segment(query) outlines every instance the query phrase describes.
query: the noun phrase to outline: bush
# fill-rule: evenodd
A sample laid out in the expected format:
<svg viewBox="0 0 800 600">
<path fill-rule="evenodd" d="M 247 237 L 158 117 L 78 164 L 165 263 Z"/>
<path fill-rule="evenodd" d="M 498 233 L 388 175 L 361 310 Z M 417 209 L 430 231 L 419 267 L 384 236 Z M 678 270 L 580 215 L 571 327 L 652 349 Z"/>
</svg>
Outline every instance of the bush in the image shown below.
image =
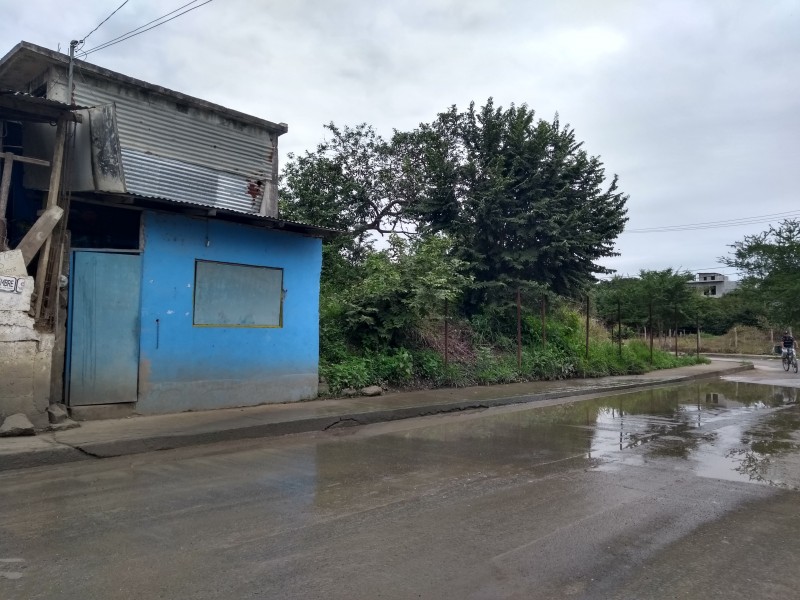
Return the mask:
<svg viewBox="0 0 800 600">
<path fill-rule="evenodd" d="M 637 339 L 623 343 L 621 357 L 618 344 L 592 330 L 588 360 L 585 355 L 585 333 L 578 313 L 565 309 L 551 316 L 548 322 L 547 346 L 541 344 L 540 318 L 527 316 L 523 324 L 523 343 L 521 367 L 517 367 L 516 342 L 501 334 L 493 333 L 492 319 L 478 316 L 472 320 L 474 353 L 460 360 L 451 359 L 446 366 L 441 352 L 428 348 L 396 348 L 383 352 L 366 351 L 356 355 L 343 345 L 335 346 L 336 352 L 325 352 L 321 370 L 334 394 L 345 388 L 359 388 L 371 385 L 398 387 L 458 387 L 509 383 L 518 381 L 553 380 L 575 377 L 599 377 L 613 375 L 640 374 L 655 369 L 671 368 L 705 361 L 691 356 L 675 356 L 655 348 L 651 366 L 649 344 Z"/>
<path fill-rule="evenodd" d="M 338 392 L 346 388 L 362 388 L 370 385 L 393 386 L 404 386 L 410 384 L 414 377 L 414 363 L 411 353 L 405 349 L 399 349 L 388 353 L 372 353 L 361 356 L 350 356 L 334 362 L 323 362 L 320 368 L 321 375 L 325 377 L 332 392 Z"/>
</svg>

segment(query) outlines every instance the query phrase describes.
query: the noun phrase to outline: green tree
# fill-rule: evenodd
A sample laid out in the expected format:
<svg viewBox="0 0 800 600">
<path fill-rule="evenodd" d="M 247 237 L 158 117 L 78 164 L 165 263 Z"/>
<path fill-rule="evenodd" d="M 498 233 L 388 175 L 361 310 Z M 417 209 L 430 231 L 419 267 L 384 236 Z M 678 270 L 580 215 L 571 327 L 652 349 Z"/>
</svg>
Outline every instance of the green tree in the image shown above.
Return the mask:
<svg viewBox="0 0 800 600">
<path fill-rule="evenodd" d="M 340 296 L 342 310 L 330 312 L 332 316 L 341 318 L 340 331 L 355 346 L 371 349 L 400 346 L 423 320 L 440 312 L 445 300 L 457 301 L 469 281 L 464 264 L 452 254 L 450 242 L 445 236 L 437 235 L 408 241 L 398 236 L 391 236 L 389 248 L 368 254 L 362 269 L 362 277 Z"/>
<path fill-rule="evenodd" d="M 374 241 L 374 234 L 388 234 L 409 229 L 404 210 L 410 192 L 402 175 L 405 163 L 399 153 L 367 124 L 341 128 L 331 123 L 325 126 L 330 138 L 319 144 L 314 151 L 298 155 L 290 154 L 282 176 L 280 203 L 281 215 L 290 219 L 343 230 L 344 234 L 332 243 L 354 264 L 364 260 Z"/>
<path fill-rule="evenodd" d="M 746 302 L 759 305 L 765 318 L 770 324 L 781 327 L 800 324 L 800 241 L 800 221 L 793 219 L 783 221 L 778 227 L 770 226 L 768 230 L 754 235 L 745 236 L 743 240 L 734 243 L 729 256 L 720 258 L 721 262 L 737 269 L 742 276 L 740 286 L 741 294 Z"/>
<path fill-rule="evenodd" d="M 647 308 L 642 299 L 642 292 L 640 278 L 616 276 L 609 280 L 599 282 L 594 291 L 594 303 L 597 315 L 608 327 L 616 326 L 620 315 L 623 325 L 630 327 L 637 328 L 647 323 Z"/>
<path fill-rule="evenodd" d="M 495 107 L 491 99 L 480 109 L 473 103 L 465 113 L 453 107 L 411 133 L 396 136 L 395 145 L 412 149 L 404 154 L 418 158 L 424 165 L 413 188 L 418 192 L 409 208 L 418 219 L 422 231 L 444 232 L 453 240 L 458 256 L 468 265 L 474 282 L 467 299 L 470 313 L 510 298 L 515 289 L 535 282 L 559 294 L 576 294 L 594 280 L 594 274 L 609 272 L 595 261 L 615 254 L 612 245 L 627 221 L 625 205 L 627 197 L 618 191 L 616 175 L 608 183 L 600 158 L 588 155 L 570 127 L 561 125 L 557 116 L 552 122 L 535 119 L 534 111 L 525 106 Z"/>
<path fill-rule="evenodd" d="M 649 327 L 652 313 L 652 327 L 656 329 L 671 328 L 675 325 L 684 325 L 695 318 L 695 294 L 686 284 L 694 278 L 691 273 L 679 271 L 669 268 L 662 270 L 641 270 L 638 277 L 619 277 L 597 284 L 595 291 L 597 314 L 609 325 L 616 322 L 618 302 L 624 324 L 631 327 Z"/>
</svg>

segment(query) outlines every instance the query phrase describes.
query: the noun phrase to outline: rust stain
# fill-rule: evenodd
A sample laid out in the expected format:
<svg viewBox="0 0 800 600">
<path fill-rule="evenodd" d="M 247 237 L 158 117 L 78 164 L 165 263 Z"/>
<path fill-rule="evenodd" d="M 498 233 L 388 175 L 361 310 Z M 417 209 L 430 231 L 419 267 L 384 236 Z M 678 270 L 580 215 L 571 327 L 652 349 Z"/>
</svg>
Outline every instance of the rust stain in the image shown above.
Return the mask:
<svg viewBox="0 0 800 600">
<path fill-rule="evenodd" d="M 264 184 L 263 180 L 248 180 L 247 190 L 246 193 L 251 196 L 253 200 L 257 200 L 261 198 L 263 194 L 263 188 Z"/>
<path fill-rule="evenodd" d="M 144 359 L 140 359 L 139 363 L 138 378 L 138 395 L 140 396 L 150 392 L 151 360 Z"/>
</svg>

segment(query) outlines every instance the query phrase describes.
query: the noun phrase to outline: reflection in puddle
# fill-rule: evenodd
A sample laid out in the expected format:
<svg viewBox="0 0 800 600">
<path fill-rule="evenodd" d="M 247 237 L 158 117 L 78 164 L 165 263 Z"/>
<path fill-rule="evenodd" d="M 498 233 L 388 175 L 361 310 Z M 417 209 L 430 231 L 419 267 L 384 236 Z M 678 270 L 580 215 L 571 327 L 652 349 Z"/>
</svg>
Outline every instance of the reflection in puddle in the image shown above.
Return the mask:
<svg viewBox="0 0 800 600">
<path fill-rule="evenodd" d="M 636 394 L 639 398 L 618 397 L 613 400 L 617 405 L 601 407 L 598 411 L 596 430 L 592 443 L 592 456 L 599 460 L 597 470 L 614 470 L 624 465 L 634 465 L 661 458 L 677 458 L 685 460 L 696 475 L 730 480 L 758 482 L 780 487 L 800 488 L 800 478 L 795 467 L 800 460 L 796 452 L 800 446 L 800 412 L 797 405 L 797 389 L 730 382 L 716 382 Z M 644 400 L 649 393 L 659 393 L 660 401 Z"/>
<path fill-rule="evenodd" d="M 420 492 L 435 493 L 454 485 L 469 485 L 477 481 L 503 481 L 510 477 L 533 478 L 557 476 L 574 469 L 610 471 L 657 461 L 672 461 L 674 469 L 686 469 L 705 477 L 754 482 L 800 489 L 800 407 L 796 403 L 797 389 L 714 380 L 549 406 L 521 405 L 505 407 L 479 414 L 383 424 L 376 428 L 344 430 L 315 447 L 315 506 L 327 509 L 350 505 L 354 498 L 369 498 L 375 504 Z"/>
</svg>

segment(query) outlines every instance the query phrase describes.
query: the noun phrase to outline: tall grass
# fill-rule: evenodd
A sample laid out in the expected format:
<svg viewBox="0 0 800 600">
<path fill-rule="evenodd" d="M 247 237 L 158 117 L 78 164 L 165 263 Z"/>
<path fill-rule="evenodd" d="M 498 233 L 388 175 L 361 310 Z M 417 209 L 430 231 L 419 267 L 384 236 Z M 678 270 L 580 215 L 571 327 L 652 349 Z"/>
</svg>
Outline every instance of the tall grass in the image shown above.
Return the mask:
<svg viewBox="0 0 800 600">
<path fill-rule="evenodd" d="M 321 370 L 333 394 L 345 388 L 356 388 L 372 385 L 396 388 L 458 387 L 499 384 L 526 381 L 565 379 L 575 377 L 599 377 L 613 375 L 640 374 L 656 369 L 670 368 L 708 362 L 701 358 L 685 355 L 677 357 L 655 349 L 651 365 L 649 345 L 636 339 L 623 344 L 621 357 L 617 345 L 608 340 L 591 340 L 588 360 L 585 356 L 585 348 L 577 348 L 573 341 L 561 339 L 559 343 L 549 343 L 545 346 L 528 344 L 523 347 L 519 367 L 515 351 L 484 345 L 477 348 L 473 362 L 453 361 L 446 364 L 441 353 L 428 349 L 399 349 L 384 353 L 370 353 L 358 356 L 352 355 L 334 364 L 322 363 Z"/>
</svg>

